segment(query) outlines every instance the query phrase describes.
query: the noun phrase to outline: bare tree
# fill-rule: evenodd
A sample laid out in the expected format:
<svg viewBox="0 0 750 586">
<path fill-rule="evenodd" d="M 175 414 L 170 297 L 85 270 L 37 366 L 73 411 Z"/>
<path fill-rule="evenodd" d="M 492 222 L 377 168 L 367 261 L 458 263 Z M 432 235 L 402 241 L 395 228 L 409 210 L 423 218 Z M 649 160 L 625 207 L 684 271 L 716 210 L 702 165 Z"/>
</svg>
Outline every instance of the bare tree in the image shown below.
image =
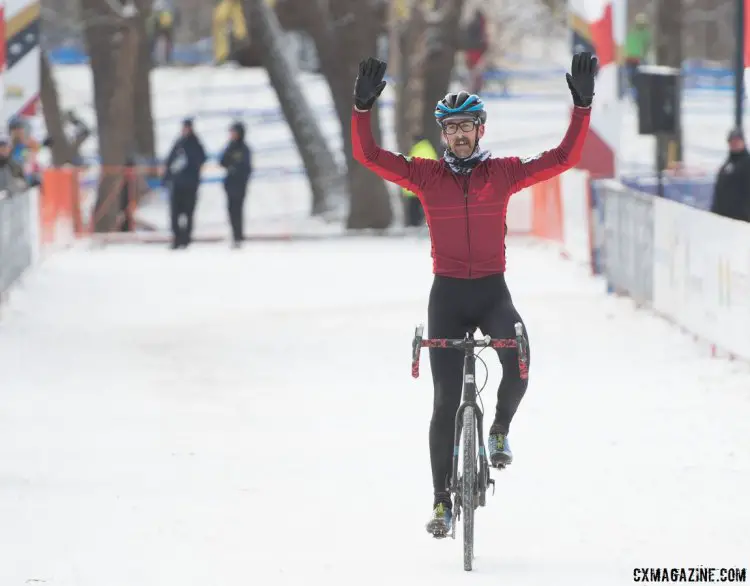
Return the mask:
<svg viewBox="0 0 750 586">
<path fill-rule="evenodd" d="M 396 134 L 396 141 L 400 151 L 409 152 L 415 135 L 422 134 L 424 121 L 423 110 L 427 102 L 425 94 L 425 69 L 429 55 L 428 40 L 429 31 L 427 2 L 421 0 L 412 5 L 406 22 L 399 21 L 396 8 L 391 8 L 390 29 L 391 48 L 390 57 L 394 65 L 391 69 L 391 74 L 394 78 Z"/>
<path fill-rule="evenodd" d="M 682 0 L 661 0 L 657 15 L 658 30 L 655 39 L 656 58 L 659 65 L 669 66 L 678 69 L 682 67 L 683 54 L 682 41 L 683 19 Z M 657 148 L 659 165 L 662 170 L 670 163 L 681 162 L 683 158 L 681 122 L 680 110 L 678 107 L 677 120 L 677 132 L 672 136 L 657 136 Z"/>
<path fill-rule="evenodd" d="M 294 70 L 284 49 L 283 34 L 275 14 L 268 7 L 263 0 L 246 0 L 243 5 L 245 17 L 250 24 L 252 34 L 257 36 L 267 71 L 302 158 L 313 195 L 312 214 L 318 215 L 329 211 L 333 205 L 347 199 L 345 195 L 342 176 L 329 149 L 313 112 L 300 86 Z"/>
<path fill-rule="evenodd" d="M 43 108 L 43 114 L 48 135 L 52 141 L 51 149 L 53 164 L 57 166 L 72 164 L 77 160 L 79 144 L 71 143 L 65 131 L 65 125 L 57 89 L 46 52 L 42 52 L 41 59 L 41 68 L 40 95 Z"/>
<path fill-rule="evenodd" d="M 179 17 L 176 26 L 175 36 L 177 41 L 182 42 L 193 43 L 211 37 L 212 33 L 212 26 L 213 12 L 217 2 L 210 2 L 206 0 L 176 0 L 175 4 Z"/>
<path fill-rule="evenodd" d="M 137 19 L 134 13 L 120 13 L 115 0 L 81 0 L 81 11 L 85 24 L 85 34 L 94 83 L 94 94 L 102 169 L 94 212 L 94 231 L 104 232 L 116 229 L 116 221 L 120 209 L 118 197 L 124 174 L 124 168 L 127 158 L 132 152 L 135 142 L 134 117 L 134 80 L 137 69 L 138 55 L 138 40 Z"/>
<path fill-rule="evenodd" d="M 734 28 L 736 0 L 684 0 L 681 6 L 681 28 L 683 37 L 682 50 L 684 59 L 704 59 L 727 64 L 733 59 L 735 38 Z M 632 23 L 635 15 L 642 12 L 646 14 L 654 24 L 654 28 L 658 29 L 660 6 L 664 5 L 658 0 L 628 0 L 628 23 Z"/>
<path fill-rule="evenodd" d="M 381 4 L 359 0 L 331 0 L 327 2 L 308 0 L 296 0 L 295 6 L 315 43 L 322 73 L 327 80 L 341 127 L 350 196 L 350 205 L 347 227 L 351 229 L 384 229 L 391 225 L 393 218 L 390 196 L 384 182 L 376 175 L 354 161 L 352 154 L 351 127 L 351 115 L 353 103 L 353 86 L 360 60 L 377 54 L 377 38 L 384 30 L 383 10 Z M 373 130 L 377 141 L 381 138 L 377 104 L 372 113 Z"/>
<path fill-rule="evenodd" d="M 150 41 L 147 28 L 147 21 L 151 14 L 151 0 L 134 0 L 138 13 L 135 18 L 135 24 L 138 40 L 138 51 L 134 90 L 135 110 L 135 149 L 140 156 L 153 160 L 156 156 L 153 113 L 152 108 L 150 74 L 153 66 Z"/>
<path fill-rule="evenodd" d="M 424 70 L 425 79 L 424 86 L 424 95 L 425 105 L 422 110 L 424 135 L 433 145 L 439 151 L 441 143 L 440 130 L 434 120 L 434 110 L 436 102 L 448 92 L 453 73 L 456 53 L 459 47 L 460 35 L 460 28 L 456 25 L 460 21 L 464 6 L 464 0 L 444 0 L 439 16 L 433 21 L 426 63 Z"/>
</svg>

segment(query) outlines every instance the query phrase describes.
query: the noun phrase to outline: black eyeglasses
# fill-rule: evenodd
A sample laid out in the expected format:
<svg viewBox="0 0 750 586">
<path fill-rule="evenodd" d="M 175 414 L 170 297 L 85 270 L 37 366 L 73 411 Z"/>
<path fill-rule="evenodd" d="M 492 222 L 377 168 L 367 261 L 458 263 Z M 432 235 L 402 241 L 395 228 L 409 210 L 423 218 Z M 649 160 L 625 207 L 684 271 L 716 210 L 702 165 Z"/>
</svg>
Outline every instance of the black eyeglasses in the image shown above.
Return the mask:
<svg viewBox="0 0 750 586">
<path fill-rule="evenodd" d="M 466 120 L 459 122 L 449 122 L 442 125 L 444 132 L 449 135 L 453 135 L 457 132 L 459 128 L 464 132 L 471 132 L 477 124 L 477 122 L 472 120 Z"/>
</svg>

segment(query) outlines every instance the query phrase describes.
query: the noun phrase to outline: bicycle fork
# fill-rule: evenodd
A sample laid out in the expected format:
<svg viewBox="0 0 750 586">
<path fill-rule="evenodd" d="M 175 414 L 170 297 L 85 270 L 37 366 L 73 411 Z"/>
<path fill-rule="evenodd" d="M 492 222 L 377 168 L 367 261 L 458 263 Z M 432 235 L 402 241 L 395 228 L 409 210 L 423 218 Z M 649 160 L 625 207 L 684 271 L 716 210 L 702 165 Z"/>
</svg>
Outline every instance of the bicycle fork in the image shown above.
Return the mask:
<svg viewBox="0 0 750 586">
<path fill-rule="evenodd" d="M 475 370 L 475 358 L 472 350 L 467 350 L 464 361 L 463 390 L 463 400 L 457 411 L 455 419 L 453 456 L 452 463 L 451 485 L 450 489 L 454 496 L 457 504 L 456 511 L 457 519 L 460 518 L 460 512 L 462 505 L 460 501 L 459 464 L 460 444 L 463 428 L 464 412 L 468 406 L 473 408 L 475 424 L 475 431 L 477 436 L 478 458 L 475 492 L 477 506 L 486 506 L 485 496 L 488 486 L 492 484 L 494 496 L 494 480 L 490 478 L 489 472 L 490 468 L 484 443 L 483 420 L 482 413 L 476 401 Z"/>
</svg>

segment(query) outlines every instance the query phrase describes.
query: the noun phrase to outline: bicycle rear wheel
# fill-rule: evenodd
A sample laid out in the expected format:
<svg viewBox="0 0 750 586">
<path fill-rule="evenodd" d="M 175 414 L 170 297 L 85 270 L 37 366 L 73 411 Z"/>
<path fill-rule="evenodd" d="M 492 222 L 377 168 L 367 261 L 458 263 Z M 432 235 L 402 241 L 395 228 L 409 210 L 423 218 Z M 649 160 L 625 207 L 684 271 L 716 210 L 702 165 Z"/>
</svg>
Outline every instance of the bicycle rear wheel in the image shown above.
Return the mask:
<svg viewBox="0 0 750 586">
<path fill-rule="evenodd" d="M 463 412 L 463 454 L 461 490 L 461 500 L 463 520 L 464 567 L 465 571 L 472 571 L 474 538 L 474 528 L 475 494 L 477 469 L 476 434 L 476 422 L 474 408 L 468 405 Z"/>
</svg>

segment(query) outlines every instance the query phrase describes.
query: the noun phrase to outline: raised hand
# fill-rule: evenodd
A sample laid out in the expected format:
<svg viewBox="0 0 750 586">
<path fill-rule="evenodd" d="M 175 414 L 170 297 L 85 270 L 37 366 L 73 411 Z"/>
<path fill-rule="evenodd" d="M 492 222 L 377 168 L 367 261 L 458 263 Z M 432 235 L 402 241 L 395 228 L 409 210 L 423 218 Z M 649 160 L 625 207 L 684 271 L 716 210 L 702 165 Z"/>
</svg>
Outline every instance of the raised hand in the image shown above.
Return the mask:
<svg viewBox="0 0 750 586">
<path fill-rule="evenodd" d="M 594 96 L 595 77 L 598 72 L 598 59 L 589 52 L 583 52 L 574 54 L 572 61 L 571 73 L 566 73 L 566 79 L 573 98 L 574 104 L 581 107 L 590 107 Z"/>
<path fill-rule="evenodd" d="M 382 92 L 387 83 L 383 79 L 388 65 L 384 62 L 374 58 L 369 58 L 360 62 L 359 67 L 359 73 L 355 81 L 354 94 L 354 101 L 355 105 L 358 110 L 370 110 L 375 102 Z"/>
</svg>

